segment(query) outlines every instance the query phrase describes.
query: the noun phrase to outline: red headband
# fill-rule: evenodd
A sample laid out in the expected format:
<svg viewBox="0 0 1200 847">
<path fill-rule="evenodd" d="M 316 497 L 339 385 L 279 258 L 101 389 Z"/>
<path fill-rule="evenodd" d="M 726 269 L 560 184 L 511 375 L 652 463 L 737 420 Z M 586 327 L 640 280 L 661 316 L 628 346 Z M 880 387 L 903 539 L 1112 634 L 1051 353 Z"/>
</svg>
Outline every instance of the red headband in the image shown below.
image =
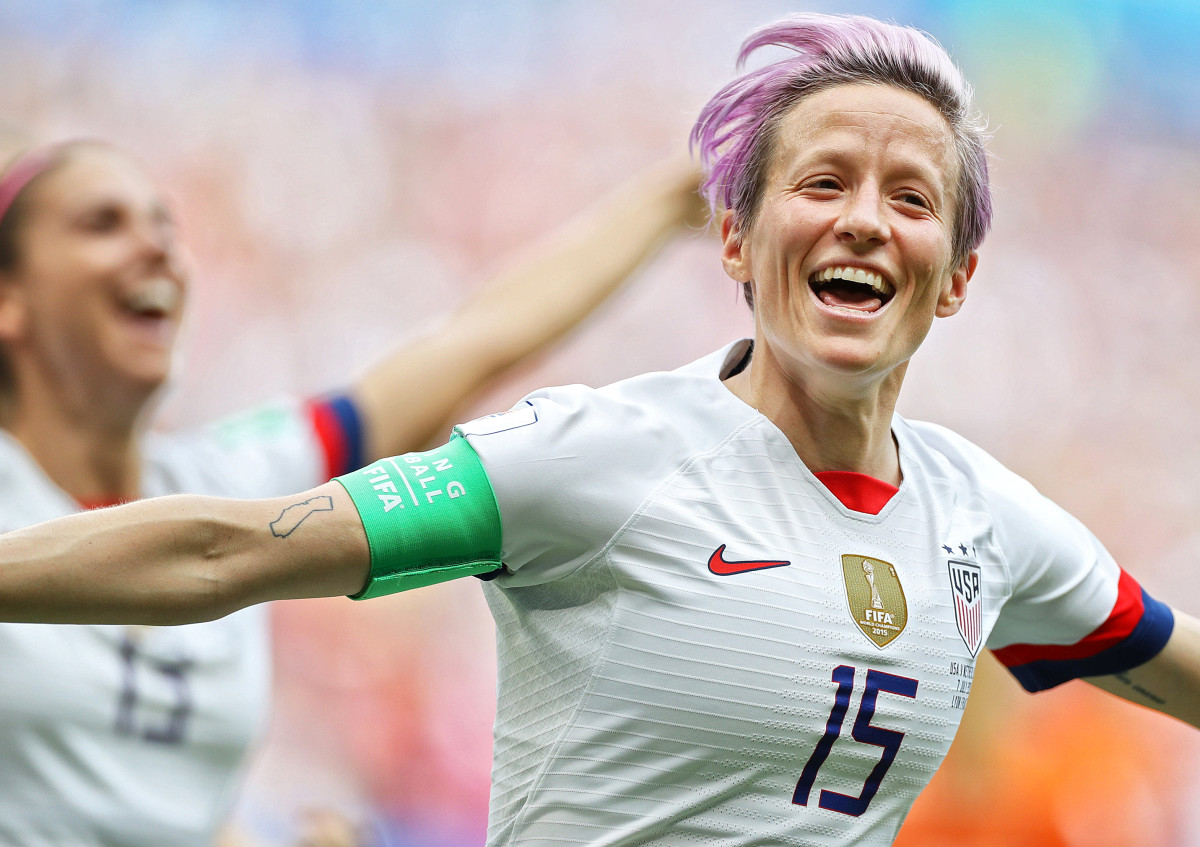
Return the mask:
<svg viewBox="0 0 1200 847">
<path fill-rule="evenodd" d="M 18 156 L 9 167 L 0 174 L 0 221 L 2 221 L 15 200 L 28 183 L 58 161 L 58 155 L 61 145 L 55 144 L 34 148 Z"/>
</svg>

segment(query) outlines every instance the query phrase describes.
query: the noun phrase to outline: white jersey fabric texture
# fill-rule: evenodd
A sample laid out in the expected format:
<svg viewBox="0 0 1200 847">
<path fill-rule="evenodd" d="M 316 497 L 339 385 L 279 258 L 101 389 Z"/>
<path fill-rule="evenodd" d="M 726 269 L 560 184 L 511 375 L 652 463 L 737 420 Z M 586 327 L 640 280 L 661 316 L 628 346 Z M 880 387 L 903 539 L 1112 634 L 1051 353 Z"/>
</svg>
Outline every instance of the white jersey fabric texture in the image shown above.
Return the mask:
<svg viewBox="0 0 1200 847">
<path fill-rule="evenodd" d="M 265 722 L 270 683 L 266 609 L 260 605 L 210 623 L 170 627 L 77 626 L 0 623 L 0 843 L 9 847 L 186 847 L 212 844 L 229 810 L 248 749 Z M 305 409 L 298 403 L 279 403 L 190 433 L 147 437 L 144 447 L 143 490 L 147 497 L 183 492 L 243 498 L 282 496 L 323 482 L 324 454 Z M 0 431 L 0 532 L 79 511 L 78 505 L 51 482 L 18 442 Z"/>
<path fill-rule="evenodd" d="M 571 386 L 536 392 L 511 411 L 460 426 L 484 464 L 501 509 L 505 572 L 485 585 L 498 633 L 499 687 L 488 844 L 801 846 L 890 845 L 911 805 L 943 759 L 957 730 L 981 646 L 1077 643 L 1104 622 L 1116 602 L 1119 569 L 1090 532 L 977 447 L 941 427 L 894 418 L 904 483 L 877 516 L 848 510 L 804 466 L 781 431 L 724 387 L 719 377 L 746 355 L 745 340 L 674 372 L 642 375 L 601 389 Z"/>
</svg>

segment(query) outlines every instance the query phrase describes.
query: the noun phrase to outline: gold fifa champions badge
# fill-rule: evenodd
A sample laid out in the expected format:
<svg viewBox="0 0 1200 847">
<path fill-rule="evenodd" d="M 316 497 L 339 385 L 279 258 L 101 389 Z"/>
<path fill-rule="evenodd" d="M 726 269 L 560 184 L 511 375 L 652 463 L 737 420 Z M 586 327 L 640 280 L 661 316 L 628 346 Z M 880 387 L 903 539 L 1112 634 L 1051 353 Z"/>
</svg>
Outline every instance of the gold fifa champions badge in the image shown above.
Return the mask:
<svg viewBox="0 0 1200 847">
<path fill-rule="evenodd" d="M 842 558 L 843 577 L 852 618 L 863 633 L 879 648 L 884 648 L 902 634 L 907 622 L 907 604 L 903 589 L 894 566 L 888 562 L 860 555 L 844 554 Z"/>
</svg>

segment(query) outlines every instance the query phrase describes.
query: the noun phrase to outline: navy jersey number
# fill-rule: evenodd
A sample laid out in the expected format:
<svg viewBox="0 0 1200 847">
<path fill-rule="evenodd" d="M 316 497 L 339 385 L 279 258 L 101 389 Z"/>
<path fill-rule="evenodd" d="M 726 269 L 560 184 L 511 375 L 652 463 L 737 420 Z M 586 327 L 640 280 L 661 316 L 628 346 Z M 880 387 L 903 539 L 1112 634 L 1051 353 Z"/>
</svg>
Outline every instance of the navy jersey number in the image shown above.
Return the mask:
<svg viewBox="0 0 1200 847">
<path fill-rule="evenodd" d="M 885 692 L 911 698 L 916 696 L 918 681 L 868 668 L 865 687 L 851 735 L 855 741 L 881 747 L 884 753 L 867 778 L 859 797 L 855 797 L 828 790 L 821 790 L 818 807 L 857 817 L 865 812 L 897 754 L 905 733 L 871 725 L 879 692 Z M 793 804 L 807 806 L 815 779 L 840 734 L 853 690 L 856 669 L 842 664 L 833 670 L 832 679 L 838 686 L 833 707 L 828 718 L 825 731 L 805 766 L 795 788 Z"/>
<path fill-rule="evenodd" d="M 118 735 L 139 736 L 149 742 L 165 744 L 180 744 L 184 742 L 188 722 L 193 706 L 188 674 L 193 662 L 187 659 L 168 661 L 148 659 L 140 654 L 135 643 L 125 635 L 120 645 L 119 654 L 122 664 L 122 683 L 114 729 Z M 139 668 L 144 672 L 156 673 L 168 681 L 175 700 L 160 725 L 140 725 L 136 719 L 139 696 Z"/>
</svg>

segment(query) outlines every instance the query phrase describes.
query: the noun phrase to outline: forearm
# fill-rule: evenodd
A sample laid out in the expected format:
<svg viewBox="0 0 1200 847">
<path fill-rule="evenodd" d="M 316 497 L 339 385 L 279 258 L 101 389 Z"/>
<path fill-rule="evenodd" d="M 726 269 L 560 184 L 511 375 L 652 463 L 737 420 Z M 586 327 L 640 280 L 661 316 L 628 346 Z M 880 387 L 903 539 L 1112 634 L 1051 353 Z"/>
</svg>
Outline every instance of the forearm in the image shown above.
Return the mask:
<svg viewBox="0 0 1200 847">
<path fill-rule="evenodd" d="M 1163 650 L 1154 658 L 1127 672 L 1108 676 L 1088 678 L 1088 682 L 1125 699 L 1167 714 L 1200 728 L 1200 620 L 1174 609 L 1175 624 L 1171 636 Z"/>
<path fill-rule="evenodd" d="M 556 339 L 581 320 L 613 292 L 671 236 L 686 225 L 701 226 L 704 208 L 696 190 L 699 177 L 688 162 L 674 161 L 626 184 L 520 256 L 462 307 L 450 321 L 455 338 L 484 338 L 495 367 L 504 367 Z"/>
<path fill-rule="evenodd" d="M 264 600 L 354 593 L 364 584 L 370 559 L 357 513 L 339 484 L 328 484 L 305 494 L 275 500 L 241 501 L 186 495 L 149 500 L 61 519 L 0 536 L 0 619 L 11 621 L 174 624 L 213 619 Z"/>
</svg>

